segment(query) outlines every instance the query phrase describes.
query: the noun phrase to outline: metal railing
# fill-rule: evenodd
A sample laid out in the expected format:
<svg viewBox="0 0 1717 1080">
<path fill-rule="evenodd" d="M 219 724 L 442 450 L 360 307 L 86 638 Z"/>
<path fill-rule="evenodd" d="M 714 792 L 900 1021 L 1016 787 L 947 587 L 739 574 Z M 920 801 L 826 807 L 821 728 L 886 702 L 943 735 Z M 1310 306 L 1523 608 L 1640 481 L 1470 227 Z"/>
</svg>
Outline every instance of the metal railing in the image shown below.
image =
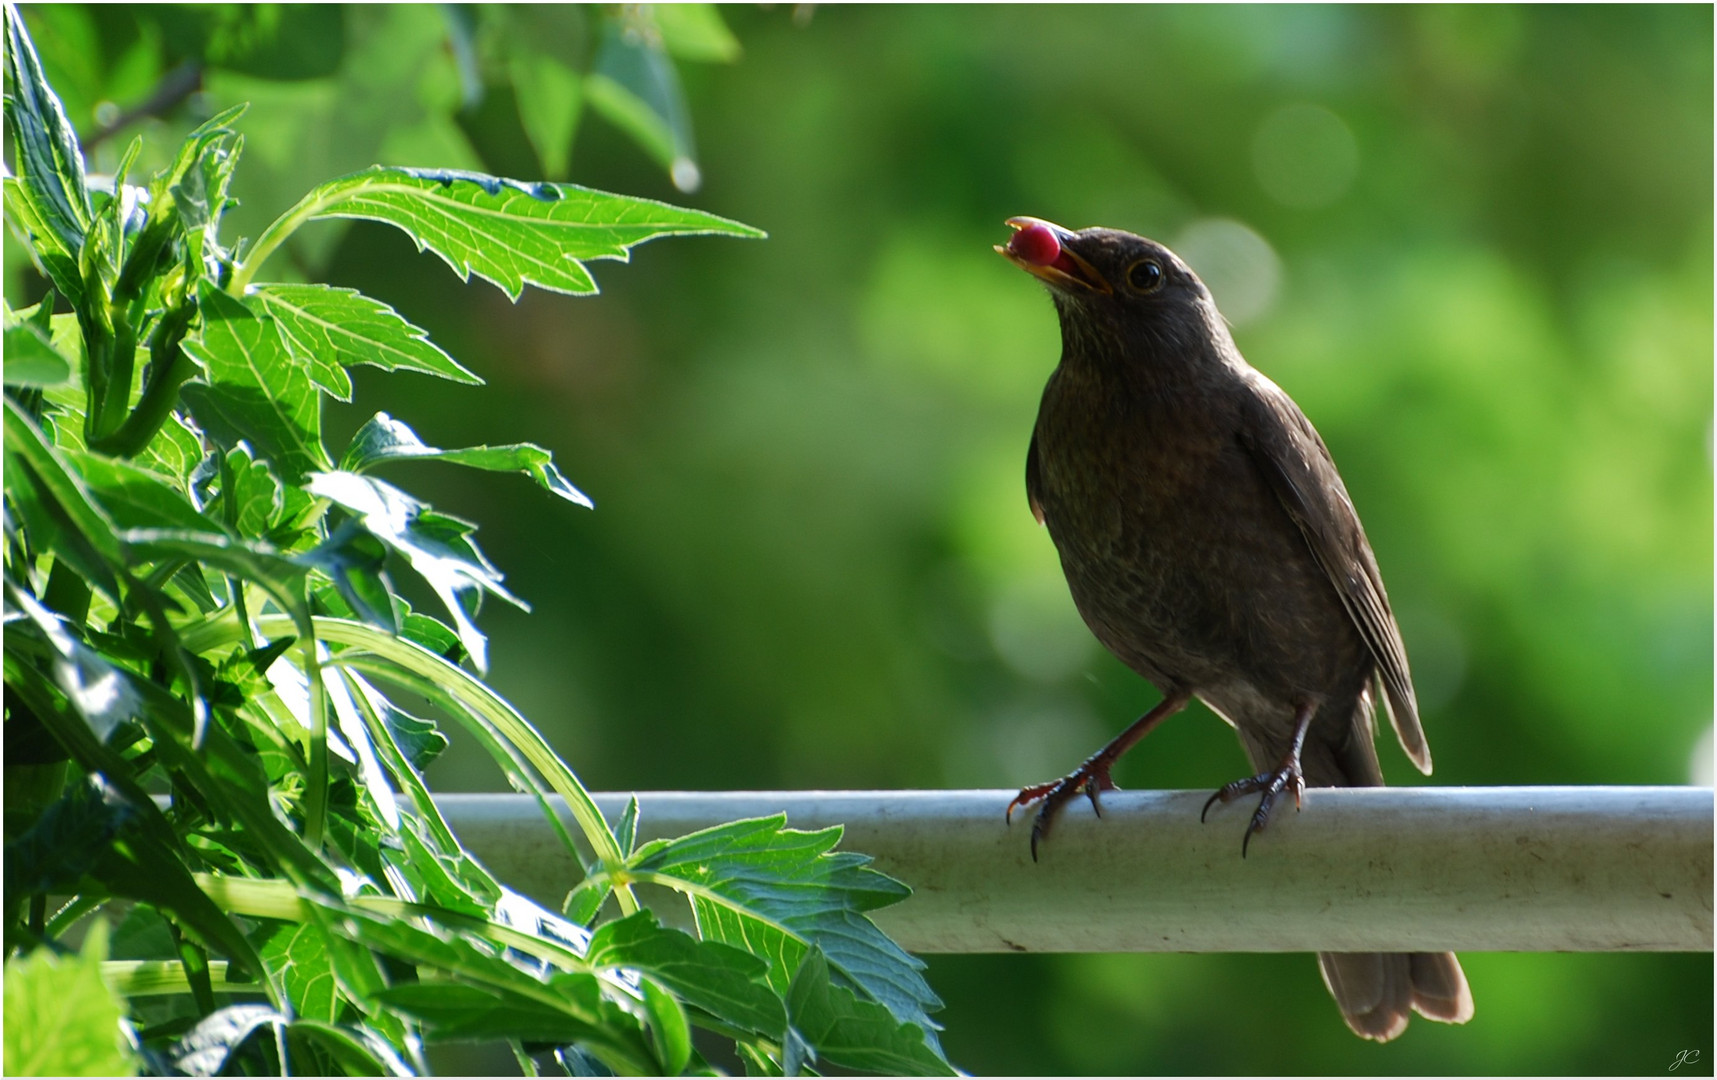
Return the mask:
<svg viewBox="0 0 1717 1080">
<path fill-rule="evenodd" d="M 1239 842 L 1254 799 L 1213 807 L 1205 824 L 1198 819 L 1207 791 L 1110 791 L 1098 821 L 1083 798 L 1068 806 L 1034 865 L 1028 852 L 1029 814 L 1009 827 L 1002 816 L 1013 791 L 640 792 L 640 839 L 674 836 L 731 820 L 785 812 L 792 827 L 846 826 L 841 848 L 874 855 L 876 868 L 912 885 L 914 896 L 873 916 L 904 948 L 923 953 L 1182 951 L 1711 951 L 1713 946 L 1713 790 L 1693 787 L 1513 787 L 1461 788 L 1309 789 L 1300 814 L 1286 801 L 1243 860 Z M 437 801 L 466 846 L 514 887 L 554 907 L 578 879 L 578 869 L 530 798 L 522 795 L 443 795 Z M 596 797 L 610 821 L 617 819 L 628 795 Z"/>
</svg>

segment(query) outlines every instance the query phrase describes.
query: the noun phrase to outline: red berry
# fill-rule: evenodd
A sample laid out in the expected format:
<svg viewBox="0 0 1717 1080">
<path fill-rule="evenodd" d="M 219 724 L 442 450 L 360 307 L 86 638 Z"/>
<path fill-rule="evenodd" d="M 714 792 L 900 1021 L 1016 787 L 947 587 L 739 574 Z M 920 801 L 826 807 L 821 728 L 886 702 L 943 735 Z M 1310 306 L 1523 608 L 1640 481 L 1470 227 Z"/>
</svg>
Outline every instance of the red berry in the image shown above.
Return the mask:
<svg viewBox="0 0 1717 1080">
<path fill-rule="evenodd" d="M 1054 232 L 1042 224 L 1033 224 L 1019 230 L 1009 240 L 1007 250 L 1020 260 L 1033 265 L 1046 266 L 1055 262 L 1061 251 L 1061 246 Z"/>
</svg>

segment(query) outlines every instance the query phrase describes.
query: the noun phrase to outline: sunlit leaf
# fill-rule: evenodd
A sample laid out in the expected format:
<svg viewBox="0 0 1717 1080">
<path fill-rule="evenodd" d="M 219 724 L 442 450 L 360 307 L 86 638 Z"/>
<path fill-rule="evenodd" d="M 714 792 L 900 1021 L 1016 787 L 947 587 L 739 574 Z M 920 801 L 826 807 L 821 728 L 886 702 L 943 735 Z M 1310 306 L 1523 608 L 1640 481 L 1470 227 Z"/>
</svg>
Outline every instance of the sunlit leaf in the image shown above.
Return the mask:
<svg viewBox="0 0 1717 1080">
<path fill-rule="evenodd" d="M 121 460 L 86 451 L 69 451 L 66 457 L 78 471 L 94 498 L 120 528 L 155 528 L 197 530 L 210 530 L 214 524 L 198 512 L 184 493 L 156 473 Z"/>
<path fill-rule="evenodd" d="M 466 610 L 464 599 L 486 591 L 523 607 L 521 603 L 502 587 L 502 575 L 483 558 L 460 530 L 470 528 L 444 515 L 436 515 L 424 504 L 385 482 L 346 471 L 313 474 L 306 483 L 306 489 L 341 506 L 353 515 L 371 535 L 404 556 L 448 608 L 458 628 L 460 639 L 481 671 L 485 666 L 486 644 Z"/>
<path fill-rule="evenodd" d="M 581 506 L 594 508 L 590 499 L 569 483 L 553 462 L 549 451 L 529 443 L 444 450 L 428 446 L 406 425 L 384 413 L 378 413 L 359 430 L 341 459 L 340 468 L 359 473 L 385 461 L 418 458 L 441 460 L 489 471 L 520 472 L 530 477 L 546 490 Z"/>
<path fill-rule="evenodd" d="M 313 923 L 282 922 L 274 925 L 258 946 L 259 955 L 278 976 L 296 1013 L 301 1017 L 331 1021 L 338 1018 L 339 993 L 332 966 L 328 944 L 319 926 Z"/>
<path fill-rule="evenodd" d="M 807 946 L 819 945 L 840 977 L 891 1011 L 898 1022 L 916 1024 L 934 1050 L 936 1025 L 927 1013 L 942 1006 L 920 973 L 924 965 L 879 931 L 863 913 L 902 900 L 911 890 L 867 866 L 868 856 L 832 851 L 840 836 L 839 827 L 807 832 L 785 828 L 785 814 L 717 826 L 673 840 L 658 840 L 642 846 L 628 861 L 633 871 L 665 885 L 680 881 L 691 887 L 703 935 L 745 948 L 771 961 L 770 986 L 783 993 Z"/>
<path fill-rule="evenodd" d="M 600 926 L 591 941 L 587 958 L 593 967 L 629 967 L 649 974 L 680 995 L 688 1003 L 731 1025 L 773 1038 L 779 1037 L 786 1019 L 780 999 L 763 980 L 768 964 L 745 950 L 715 941 L 700 941 L 679 930 L 661 927 L 650 912 L 644 911 Z"/>
<path fill-rule="evenodd" d="M 201 334 L 186 340 L 183 347 L 205 367 L 203 379 L 186 385 L 182 392 L 202 428 L 227 448 L 246 440 L 277 467 L 283 480 L 295 482 L 308 472 L 329 465 L 320 437 L 320 399 L 303 366 L 295 363 L 273 320 L 255 315 L 240 302 L 203 281 L 199 301 L 204 322 Z"/>
<path fill-rule="evenodd" d="M 6 960 L 4 976 L 4 1059 L 8 1076 L 116 1076 L 133 1074 L 136 1068 L 121 1031 L 121 1003 L 103 980 L 101 965 L 107 954 L 107 925 L 97 919 L 78 953 L 64 957 L 47 948 Z"/>
<path fill-rule="evenodd" d="M 254 312 L 272 317 L 293 356 L 307 368 L 314 383 L 343 402 L 351 399 L 351 382 L 345 368 L 363 363 L 387 370 L 413 370 L 472 385 L 483 382 L 428 339 L 426 332 L 403 319 L 391 308 L 354 290 L 322 285 L 260 284 L 244 300 Z"/>
<path fill-rule="evenodd" d="M 17 156 L 16 168 L 30 199 L 64 252 L 78 252 L 92 218 L 81 149 L 57 95 L 46 81 L 38 57 L 15 6 L 8 4 L 4 10 L 5 31 L 4 68 L 8 127 L 12 128 Z"/>
<path fill-rule="evenodd" d="M 318 218 L 362 218 L 390 223 L 408 232 L 420 247 L 434 251 L 464 279 L 474 273 L 517 298 L 526 283 L 554 291 L 588 295 L 598 290 L 583 262 L 603 258 L 628 259 L 631 247 L 660 236 L 710 234 L 757 238 L 762 232 L 731 220 L 646 199 L 615 195 L 567 184 L 529 183 L 466 172 L 377 167 L 323 184 L 306 199 Z"/>
</svg>

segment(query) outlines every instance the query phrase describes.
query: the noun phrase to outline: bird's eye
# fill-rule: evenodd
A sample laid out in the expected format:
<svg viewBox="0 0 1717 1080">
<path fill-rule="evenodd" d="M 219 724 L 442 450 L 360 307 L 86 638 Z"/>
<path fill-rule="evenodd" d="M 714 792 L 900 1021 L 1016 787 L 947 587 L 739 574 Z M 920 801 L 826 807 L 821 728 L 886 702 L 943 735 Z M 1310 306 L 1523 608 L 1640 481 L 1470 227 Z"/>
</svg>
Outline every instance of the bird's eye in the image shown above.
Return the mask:
<svg viewBox="0 0 1717 1080">
<path fill-rule="evenodd" d="M 1128 271 L 1128 280 L 1132 287 L 1141 292 L 1149 292 L 1159 287 L 1164 279 L 1164 273 L 1159 263 L 1154 260 L 1146 259 L 1133 264 Z"/>
</svg>

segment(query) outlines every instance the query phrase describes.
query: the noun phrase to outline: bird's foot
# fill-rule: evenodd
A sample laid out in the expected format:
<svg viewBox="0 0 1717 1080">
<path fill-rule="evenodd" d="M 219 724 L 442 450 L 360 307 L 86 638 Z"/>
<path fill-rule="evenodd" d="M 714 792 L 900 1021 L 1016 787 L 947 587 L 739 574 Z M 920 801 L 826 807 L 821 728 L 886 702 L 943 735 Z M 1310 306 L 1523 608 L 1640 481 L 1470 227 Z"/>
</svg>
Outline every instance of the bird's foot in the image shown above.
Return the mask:
<svg viewBox="0 0 1717 1080">
<path fill-rule="evenodd" d="M 1300 808 L 1306 783 L 1296 754 L 1290 755 L 1278 768 L 1254 776 L 1233 781 L 1218 789 L 1207 801 L 1201 814 L 1201 823 L 1210 807 L 1219 801 L 1225 805 L 1235 799 L 1246 795 L 1262 793 L 1260 802 L 1248 825 L 1243 838 L 1242 853 L 1244 859 L 1252 835 L 1265 828 L 1270 818 L 1276 797 L 1285 790 L 1292 788 L 1296 809 Z"/>
<path fill-rule="evenodd" d="M 1062 779 L 1022 789 L 1007 807 L 1005 818 L 1011 824 L 1012 811 L 1041 801 L 1041 806 L 1033 822 L 1030 845 L 1033 862 L 1037 861 L 1039 842 L 1048 835 L 1055 819 L 1064 805 L 1082 792 L 1088 797 L 1096 814 L 1100 817 L 1102 812 L 1099 796 L 1101 791 L 1118 789 L 1109 775 L 1112 761 L 1099 752 L 1072 773 Z"/>
</svg>

